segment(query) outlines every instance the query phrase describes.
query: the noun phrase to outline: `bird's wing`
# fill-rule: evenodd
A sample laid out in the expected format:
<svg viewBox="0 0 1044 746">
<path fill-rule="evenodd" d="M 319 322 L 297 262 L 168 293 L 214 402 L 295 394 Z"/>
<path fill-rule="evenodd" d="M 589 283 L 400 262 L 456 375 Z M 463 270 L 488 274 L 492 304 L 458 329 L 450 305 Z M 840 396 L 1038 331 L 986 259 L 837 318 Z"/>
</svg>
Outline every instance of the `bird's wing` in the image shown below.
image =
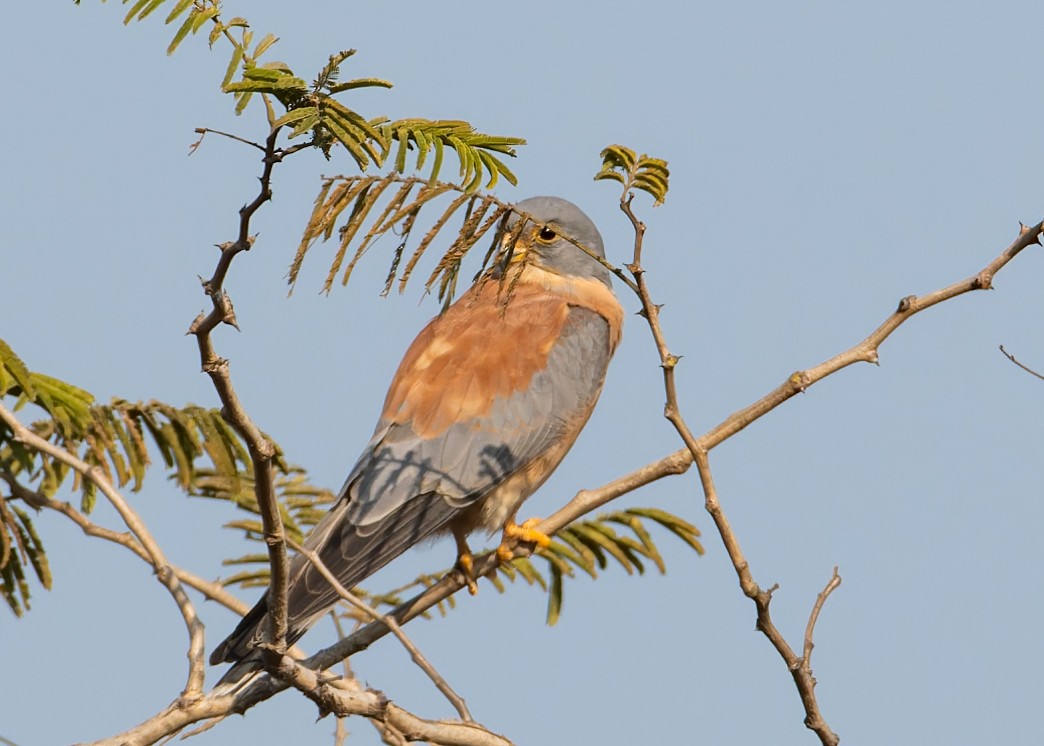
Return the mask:
<svg viewBox="0 0 1044 746">
<path fill-rule="evenodd" d="M 346 587 L 351 587 L 445 525 L 451 518 L 566 438 L 569 445 L 586 421 L 602 387 L 608 363 L 618 339 L 622 312 L 608 289 L 600 292 L 612 301 L 607 308 L 543 288 L 520 284 L 506 306 L 496 297 L 497 284 L 493 281 L 475 288 L 424 329 L 407 352 L 392 383 L 375 433 L 342 489 L 342 499 L 305 540 Z M 304 557 L 296 557 L 291 572 L 289 607 L 291 629 L 305 629 L 336 600 L 336 594 Z"/>
</svg>

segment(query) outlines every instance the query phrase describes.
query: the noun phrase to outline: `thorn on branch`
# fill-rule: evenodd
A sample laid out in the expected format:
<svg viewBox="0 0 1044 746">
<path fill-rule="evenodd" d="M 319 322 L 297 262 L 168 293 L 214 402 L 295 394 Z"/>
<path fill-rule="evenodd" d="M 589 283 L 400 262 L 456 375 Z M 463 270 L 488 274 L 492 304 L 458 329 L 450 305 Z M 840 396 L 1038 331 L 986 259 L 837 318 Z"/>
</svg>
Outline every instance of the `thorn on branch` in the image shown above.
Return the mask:
<svg viewBox="0 0 1044 746">
<path fill-rule="evenodd" d="M 197 334 L 206 318 L 206 313 L 201 311 L 193 321 L 186 332 L 186 335 L 192 335 Z"/>
<path fill-rule="evenodd" d="M 221 292 L 215 298 L 216 303 L 221 307 L 222 317 L 222 322 L 231 326 L 238 331 L 241 331 L 238 325 L 233 303 L 227 293 Z"/>
<path fill-rule="evenodd" d="M 809 375 L 806 371 L 797 371 L 790 376 L 789 381 L 796 389 L 798 391 L 803 393 L 812 382 Z"/>
<path fill-rule="evenodd" d="M 984 270 L 974 277 L 973 288 L 976 289 L 992 289 L 992 274 L 988 270 Z"/>
</svg>

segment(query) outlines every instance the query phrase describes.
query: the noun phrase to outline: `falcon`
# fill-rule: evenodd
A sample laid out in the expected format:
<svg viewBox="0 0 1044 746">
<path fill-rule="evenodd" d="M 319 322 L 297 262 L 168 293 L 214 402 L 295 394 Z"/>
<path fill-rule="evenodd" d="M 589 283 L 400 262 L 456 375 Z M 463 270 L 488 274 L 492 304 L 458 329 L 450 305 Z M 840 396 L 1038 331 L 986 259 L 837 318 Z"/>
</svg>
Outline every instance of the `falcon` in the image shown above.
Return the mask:
<svg viewBox="0 0 1044 746">
<path fill-rule="evenodd" d="M 519 541 L 547 545 L 549 538 L 514 520 L 521 505 L 554 472 L 588 420 L 603 387 L 607 367 L 621 337 L 623 310 L 611 289 L 610 273 L 593 255 L 604 258 L 603 242 L 595 225 L 578 207 L 558 197 L 536 197 L 517 203 L 506 226 L 504 244 L 509 257 L 424 328 L 406 352 L 391 383 L 375 432 L 342 487 L 339 499 L 304 541 L 346 588 L 352 588 L 412 546 L 442 532 L 455 537 L 459 566 L 474 591 L 468 535 L 476 530 L 503 531 L 504 558 Z M 340 597 L 304 555 L 297 554 L 289 564 L 287 644 L 294 644 Z M 267 593 L 211 655 L 211 665 L 260 658 L 254 648 L 265 639 L 267 624 Z"/>
</svg>

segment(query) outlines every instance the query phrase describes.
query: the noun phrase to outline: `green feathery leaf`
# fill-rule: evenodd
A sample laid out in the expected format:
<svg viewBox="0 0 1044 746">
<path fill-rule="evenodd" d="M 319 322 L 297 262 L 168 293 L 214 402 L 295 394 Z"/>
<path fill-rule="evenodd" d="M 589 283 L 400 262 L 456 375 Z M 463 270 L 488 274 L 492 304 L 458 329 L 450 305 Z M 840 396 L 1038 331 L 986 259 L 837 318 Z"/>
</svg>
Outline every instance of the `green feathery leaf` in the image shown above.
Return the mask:
<svg viewBox="0 0 1044 746">
<path fill-rule="evenodd" d="M 625 193 L 633 189 L 644 191 L 654 197 L 654 206 L 658 206 L 664 202 L 669 186 L 669 169 L 666 161 L 643 154 L 639 157 L 633 150 L 621 145 L 611 145 L 601 151 L 602 167 L 594 178 L 598 180 L 615 180 L 623 185 Z"/>
</svg>

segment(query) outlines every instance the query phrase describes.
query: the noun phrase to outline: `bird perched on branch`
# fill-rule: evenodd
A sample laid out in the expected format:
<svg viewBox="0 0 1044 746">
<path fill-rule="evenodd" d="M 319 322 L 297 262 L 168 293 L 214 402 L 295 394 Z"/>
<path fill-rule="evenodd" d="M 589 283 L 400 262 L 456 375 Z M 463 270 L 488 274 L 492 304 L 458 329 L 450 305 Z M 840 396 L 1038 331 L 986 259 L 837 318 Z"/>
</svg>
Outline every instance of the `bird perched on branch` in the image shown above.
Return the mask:
<svg viewBox="0 0 1044 746">
<path fill-rule="evenodd" d="M 519 541 L 546 545 L 549 539 L 526 524 L 514 523 L 519 506 L 553 473 L 587 422 L 602 389 L 609 361 L 620 339 L 623 311 L 611 289 L 609 271 L 590 254 L 604 257 L 603 242 L 593 222 L 575 205 L 555 197 L 536 197 L 517 204 L 506 226 L 504 246 L 508 253 L 493 276 L 480 281 L 421 331 L 406 353 L 392 381 L 375 432 L 343 486 L 339 499 L 304 541 L 349 590 L 415 544 L 439 532 L 452 534 L 457 542 L 458 565 L 474 590 L 467 536 L 475 530 L 503 531 L 502 551 L 509 552 Z M 288 644 L 296 642 L 340 597 L 304 554 L 290 560 L 288 596 Z M 268 625 L 266 594 L 211 656 L 211 664 L 260 658 L 254 647 L 264 639 Z"/>
</svg>

